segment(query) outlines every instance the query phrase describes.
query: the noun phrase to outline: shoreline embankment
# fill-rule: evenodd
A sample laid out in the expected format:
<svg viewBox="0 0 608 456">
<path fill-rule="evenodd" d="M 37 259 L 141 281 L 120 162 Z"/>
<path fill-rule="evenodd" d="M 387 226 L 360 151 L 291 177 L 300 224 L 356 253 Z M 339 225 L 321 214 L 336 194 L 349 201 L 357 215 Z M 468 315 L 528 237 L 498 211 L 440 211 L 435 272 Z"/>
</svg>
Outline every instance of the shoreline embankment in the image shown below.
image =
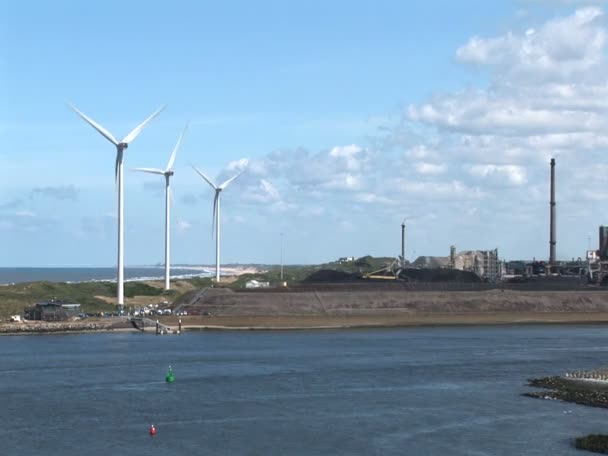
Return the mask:
<svg viewBox="0 0 608 456">
<path fill-rule="evenodd" d="M 608 290 L 529 291 L 507 290 L 469 291 L 408 291 L 389 289 L 362 289 L 355 291 L 340 291 L 333 289 L 313 289 L 274 291 L 257 290 L 253 291 L 239 291 L 223 288 L 207 288 L 190 297 L 186 302 L 177 303 L 176 310 L 184 310 L 190 315 L 204 317 L 210 321 L 215 319 L 232 320 L 249 319 L 257 325 L 266 320 L 280 323 L 296 319 L 305 322 L 307 326 L 325 321 L 335 324 L 365 324 L 366 320 L 373 324 L 399 325 L 406 324 L 488 324 L 538 322 L 577 322 L 608 321 Z"/>
<path fill-rule="evenodd" d="M 470 313 L 466 315 L 450 314 L 411 315 L 399 317 L 388 315 L 346 316 L 336 317 L 303 315 L 286 317 L 282 316 L 190 316 L 180 317 L 182 321 L 182 331 L 211 331 L 216 330 L 229 331 L 308 330 L 326 330 L 413 327 L 446 326 L 474 326 L 533 325 L 608 324 L 608 312 L 592 313 L 551 312 L 547 313 L 526 314 L 512 313 L 492 314 L 486 313 L 480 314 Z M 0 323 L 0 335 L 75 334 L 98 332 L 143 332 L 128 324 L 117 322 L 112 317 L 105 321 L 90 322 L 86 320 L 71 322 L 46 322 Z M 177 317 L 159 317 L 159 322 L 170 328 L 170 332 L 177 332 L 179 325 Z M 155 327 L 151 326 L 142 331 L 148 333 L 155 333 Z"/>
<path fill-rule="evenodd" d="M 166 316 L 153 317 L 176 331 L 182 319 L 182 330 L 229 330 L 328 329 L 411 326 L 524 324 L 608 324 L 608 290 L 562 291 L 527 291 L 505 290 L 471 291 L 430 291 L 376 290 L 342 291 L 315 289 L 292 291 L 236 291 L 225 288 L 206 288 L 191 296 L 186 302 L 176 303 L 174 310 L 187 311 L 188 317 Z M 19 333 L 81 332 L 126 329 L 137 331 L 127 320 L 102 319 L 88 319 L 71 322 L 37 322 L 0 324 L 0 334 Z"/>
</svg>

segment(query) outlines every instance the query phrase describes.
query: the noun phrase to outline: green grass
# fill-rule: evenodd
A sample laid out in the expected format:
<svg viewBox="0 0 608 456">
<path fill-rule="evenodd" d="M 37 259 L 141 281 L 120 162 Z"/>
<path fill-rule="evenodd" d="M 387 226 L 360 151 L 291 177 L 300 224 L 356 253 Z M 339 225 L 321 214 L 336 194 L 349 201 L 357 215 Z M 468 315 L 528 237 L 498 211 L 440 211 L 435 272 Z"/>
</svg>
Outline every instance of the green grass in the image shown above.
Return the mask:
<svg viewBox="0 0 608 456">
<path fill-rule="evenodd" d="M 213 283 L 213 279 L 209 278 L 196 277 L 185 280 L 183 280 L 190 283 L 194 286 L 198 288 L 202 288 L 211 286 Z"/>
<path fill-rule="evenodd" d="M 80 303 L 83 312 L 97 312 L 114 310 L 115 306 L 107 303 L 95 296 L 104 296 L 111 297 L 116 296 L 117 287 L 116 283 L 106 282 L 59 283 L 53 282 L 32 282 L 0 287 L 0 318 L 15 314 L 22 314 L 25 307 L 33 305 L 37 302 L 55 299 L 70 303 Z M 163 290 L 141 282 L 126 282 L 125 287 L 125 297 L 144 296 L 159 296 L 163 294 Z M 170 296 L 171 292 L 166 295 Z"/>
<path fill-rule="evenodd" d="M 192 279 L 183 280 L 190 283 L 197 288 L 180 294 L 175 291 L 171 291 L 168 293 L 175 293 L 172 297 L 171 302 L 175 305 L 179 305 L 183 303 L 188 302 L 199 290 L 201 288 L 209 287 L 213 285 L 213 280 L 210 278 L 190 278 Z"/>
<path fill-rule="evenodd" d="M 107 304 L 94 296 L 111 296 L 111 292 L 116 290 L 116 285 L 104 282 L 92 282 L 75 284 L 42 282 L 32 282 L 0 287 L 0 316 L 5 317 L 15 314 L 22 314 L 25 307 L 33 305 L 37 302 L 52 299 L 58 299 L 66 302 L 81 303 L 83 312 L 96 312 L 113 310 L 113 306 Z"/>
</svg>

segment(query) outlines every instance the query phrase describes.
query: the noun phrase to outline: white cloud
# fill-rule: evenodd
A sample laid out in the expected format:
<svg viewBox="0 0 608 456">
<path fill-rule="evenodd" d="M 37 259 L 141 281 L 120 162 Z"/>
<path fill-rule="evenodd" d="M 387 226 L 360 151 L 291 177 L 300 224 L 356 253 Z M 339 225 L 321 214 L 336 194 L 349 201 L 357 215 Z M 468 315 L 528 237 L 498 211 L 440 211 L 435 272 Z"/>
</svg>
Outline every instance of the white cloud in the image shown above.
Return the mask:
<svg viewBox="0 0 608 456">
<path fill-rule="evenodd" d="M 406 151 L 405 157 L 418 160 L 434 160 L 438 159 L 439 155 L 437 151 L 430 148 L 423 144 L 418 144 Z"/>
<path fill-rule="evenodd" d="M 394 183 L 395 187 L 399 189 L 411 197 L 423 200 L 465 200 L 482 198 L 485 194 L 478 188 L 472 187 L 459 180 L 455 180 L 447 182 L 441 181 L 414 181 L 403 179 L 397 179 Z"/>
<path fill-rule="evenodd" d="M 495 38 L 472 37 L 468 43 L 457 50 L 456 55 L 459 61 L 473 64 L 498 66 L 510 78 L 561 79 L 584 74 L 601 62 L 603 57 L 603 49 L 606 42 L 606 31 L 596 20 L 603 14 L 601 9 L 596 7 L 586 7 L 578 10 L 571 16 L 550 20 L 537 29 L 529 29 L 525 32 L 511 32 Z"/>
<path fill-rule="evenodd" d="M 242 159 L 232 161 L 227 165 L 227 169 L 231 171 L 241 171 L 249 166 L 249 159 L 245 158 L 240 158 Z"/>
<path fill-rule="evenodd" d="M 355 171 L 359 170 L 362 166 L 365 159 L 362 155 L 363 149 L 357 145 L 354 144 L 346 146 L 336 146 L 329 152 L 329 156 L 333 158 L 339 159 L 345 163 L 347 170 L 351 171 Z"/>
<path fill-rule="evenodd" d="M 329 155 L 333 157 L 354 157 L 362 151 L 362 148 L 357 145 L 353 144 L 346 146 L 337 146 L 331 149 Z"/>
<path fill-rule="evenodd" d="M 386 197 L 382 196 L 372 193 L 359 193 L 354 196 L 356 201 L 364 203 L 377 204 L 394 204 L 394 201 Z"/>
<path fill-rule="evenodd" d="M 563 134 L 581 132 L 594 132 L 605 131 L 608 127 L 608 121 L 603 114 L 591 110 L 573 109 L 552 109 L 548 107 L 539 107 L 531 105 L 529 98 L 507 89 L 509 91 L 471 91 L 445 96 L 420 106 L 410 105 L 407 112 L 410 120 L 429 124 L 437 127 L 467 134 L 495 134 L 513 136 L 548 134 Z"/>
<path fill-rule="evenodd" d="M 490 180 L 494 180 L 497 184 L 506 183 L 517 186 L 524 185 L 527 181 L 526 172 L 523 167 L 512 165 L 479 164 L 477 165 L 470 166 L 469 173 L 473 176 Z"/>
<path fill-rule="evenodd" d="M 341 173 L 333 176 L 330 181 L 324 183 L 322 186 L 324 189 L 337 190 L 359 190 L 363 185 L 361 176 L 354 175 L 347 173 Z"/>
<path fill-rule="evenodd" d="M 436 175 L 445 173 L 447 170 L 447 165 L 443 164 L 436 164 L 424 162 L 420 162 L 415 165 L 416 170 L 419 174 L 428 175 Z"/>
<path fill-rule="evenodd" d="M 192 224 L 189 222 L 185 220 L 178 220 L 176 224 L 177 231 L 180 233 L 184 233 L 192 228 Z"/>
<path fill-rule="evenodd" d="M 271 212 L 280 213 L 285 212 L 292 211 L 298 208 L 299 207 L 295 204 L 289 202 L 281 201 L 276 201 L 269 206 L 269 208 Z"/>
<path fill-rule="evenodd" d="M 252 185 L 251 184 L 244 194 L 244 198 L 249 201 L 260 203 L 270 203 L 278 201 L 281 199 L 279 192 L 273 184 L 265 179 L 260 179 Z"/>
<path fill-rule="evenodd" d="M 455 52 L 459 61 L 481 65 L 490 71 L 491 83 L 486 89 L 472 89 L 435 96 L 432 100 L 408 107 L 406 117 L 409 122 L 426 125 L 434 129 L 433 145 L 427 148 L 435 152 L 431 160 L 427 159 L 425 146 L 410 148 L 405 155 L 419 158 L 421 162 L 451 164 L 456 161 L 466 173 L 460 180 L 478 182 L 470 185 L 519 187 L 546 175 L 549 158 L 558 157 L 559 167 L 569 163 L 580 168 L 582 161 L 605 162 L 602 150 L 608 149 L 608 84 L 605 77 L 606 29 L 600 19 L 603 13 L 598 7 L 581 8 L 568 16 L 551 19 L 536 27 L 489 38 L 473 37 Z"/>
</svg>

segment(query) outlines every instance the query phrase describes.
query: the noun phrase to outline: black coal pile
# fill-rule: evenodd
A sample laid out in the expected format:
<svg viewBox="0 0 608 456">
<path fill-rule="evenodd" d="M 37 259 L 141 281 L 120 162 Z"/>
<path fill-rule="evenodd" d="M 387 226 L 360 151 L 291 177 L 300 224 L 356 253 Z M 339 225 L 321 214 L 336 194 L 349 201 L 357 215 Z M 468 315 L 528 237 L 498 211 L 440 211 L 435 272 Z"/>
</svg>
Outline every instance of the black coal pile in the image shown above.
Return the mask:
<svg viewBox="0 0 608 456">
<path fill-rule="evenodd" d="M 362 280 L 362 277 L 360 273 L 351 273 L 343 271 L 334 270 L 330 269 L 321 269 L 310 274 L 303 282 L 332 282 L 336 283 L 345 282 L 353 282 Z"/>
</svg>

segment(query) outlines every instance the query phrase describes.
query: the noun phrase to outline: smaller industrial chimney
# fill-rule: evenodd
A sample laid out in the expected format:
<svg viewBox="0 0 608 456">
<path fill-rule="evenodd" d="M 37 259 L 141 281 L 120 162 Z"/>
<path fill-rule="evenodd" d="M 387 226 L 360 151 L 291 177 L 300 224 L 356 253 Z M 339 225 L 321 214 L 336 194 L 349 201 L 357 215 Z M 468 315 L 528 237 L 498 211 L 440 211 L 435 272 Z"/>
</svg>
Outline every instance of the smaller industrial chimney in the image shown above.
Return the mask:
<svg viewBox="0 0 608 456">
<path fill-rule="evenodd" d="M 405 262 L 405 221 L 404 221 L 401 226 L 401 234 L 402 240 L 401 253 L 402 261 Z"/>
<path fill-rule="evenodd" d="M 556 159 L 552 158 L 550 164 L 551 169 L 550 194 L 550 250 L 549 263 L 550 267 L 554 267 L 556 260 L 556 213 L 555 190 L 555 160 Z"/>
<path fill-rule="evenodd" d="M 455 245 L 451 245 L 450 248 L 449 267 L 451 269 L 455 269 L 455 263 L 456 247 Z"/>
</svg>

